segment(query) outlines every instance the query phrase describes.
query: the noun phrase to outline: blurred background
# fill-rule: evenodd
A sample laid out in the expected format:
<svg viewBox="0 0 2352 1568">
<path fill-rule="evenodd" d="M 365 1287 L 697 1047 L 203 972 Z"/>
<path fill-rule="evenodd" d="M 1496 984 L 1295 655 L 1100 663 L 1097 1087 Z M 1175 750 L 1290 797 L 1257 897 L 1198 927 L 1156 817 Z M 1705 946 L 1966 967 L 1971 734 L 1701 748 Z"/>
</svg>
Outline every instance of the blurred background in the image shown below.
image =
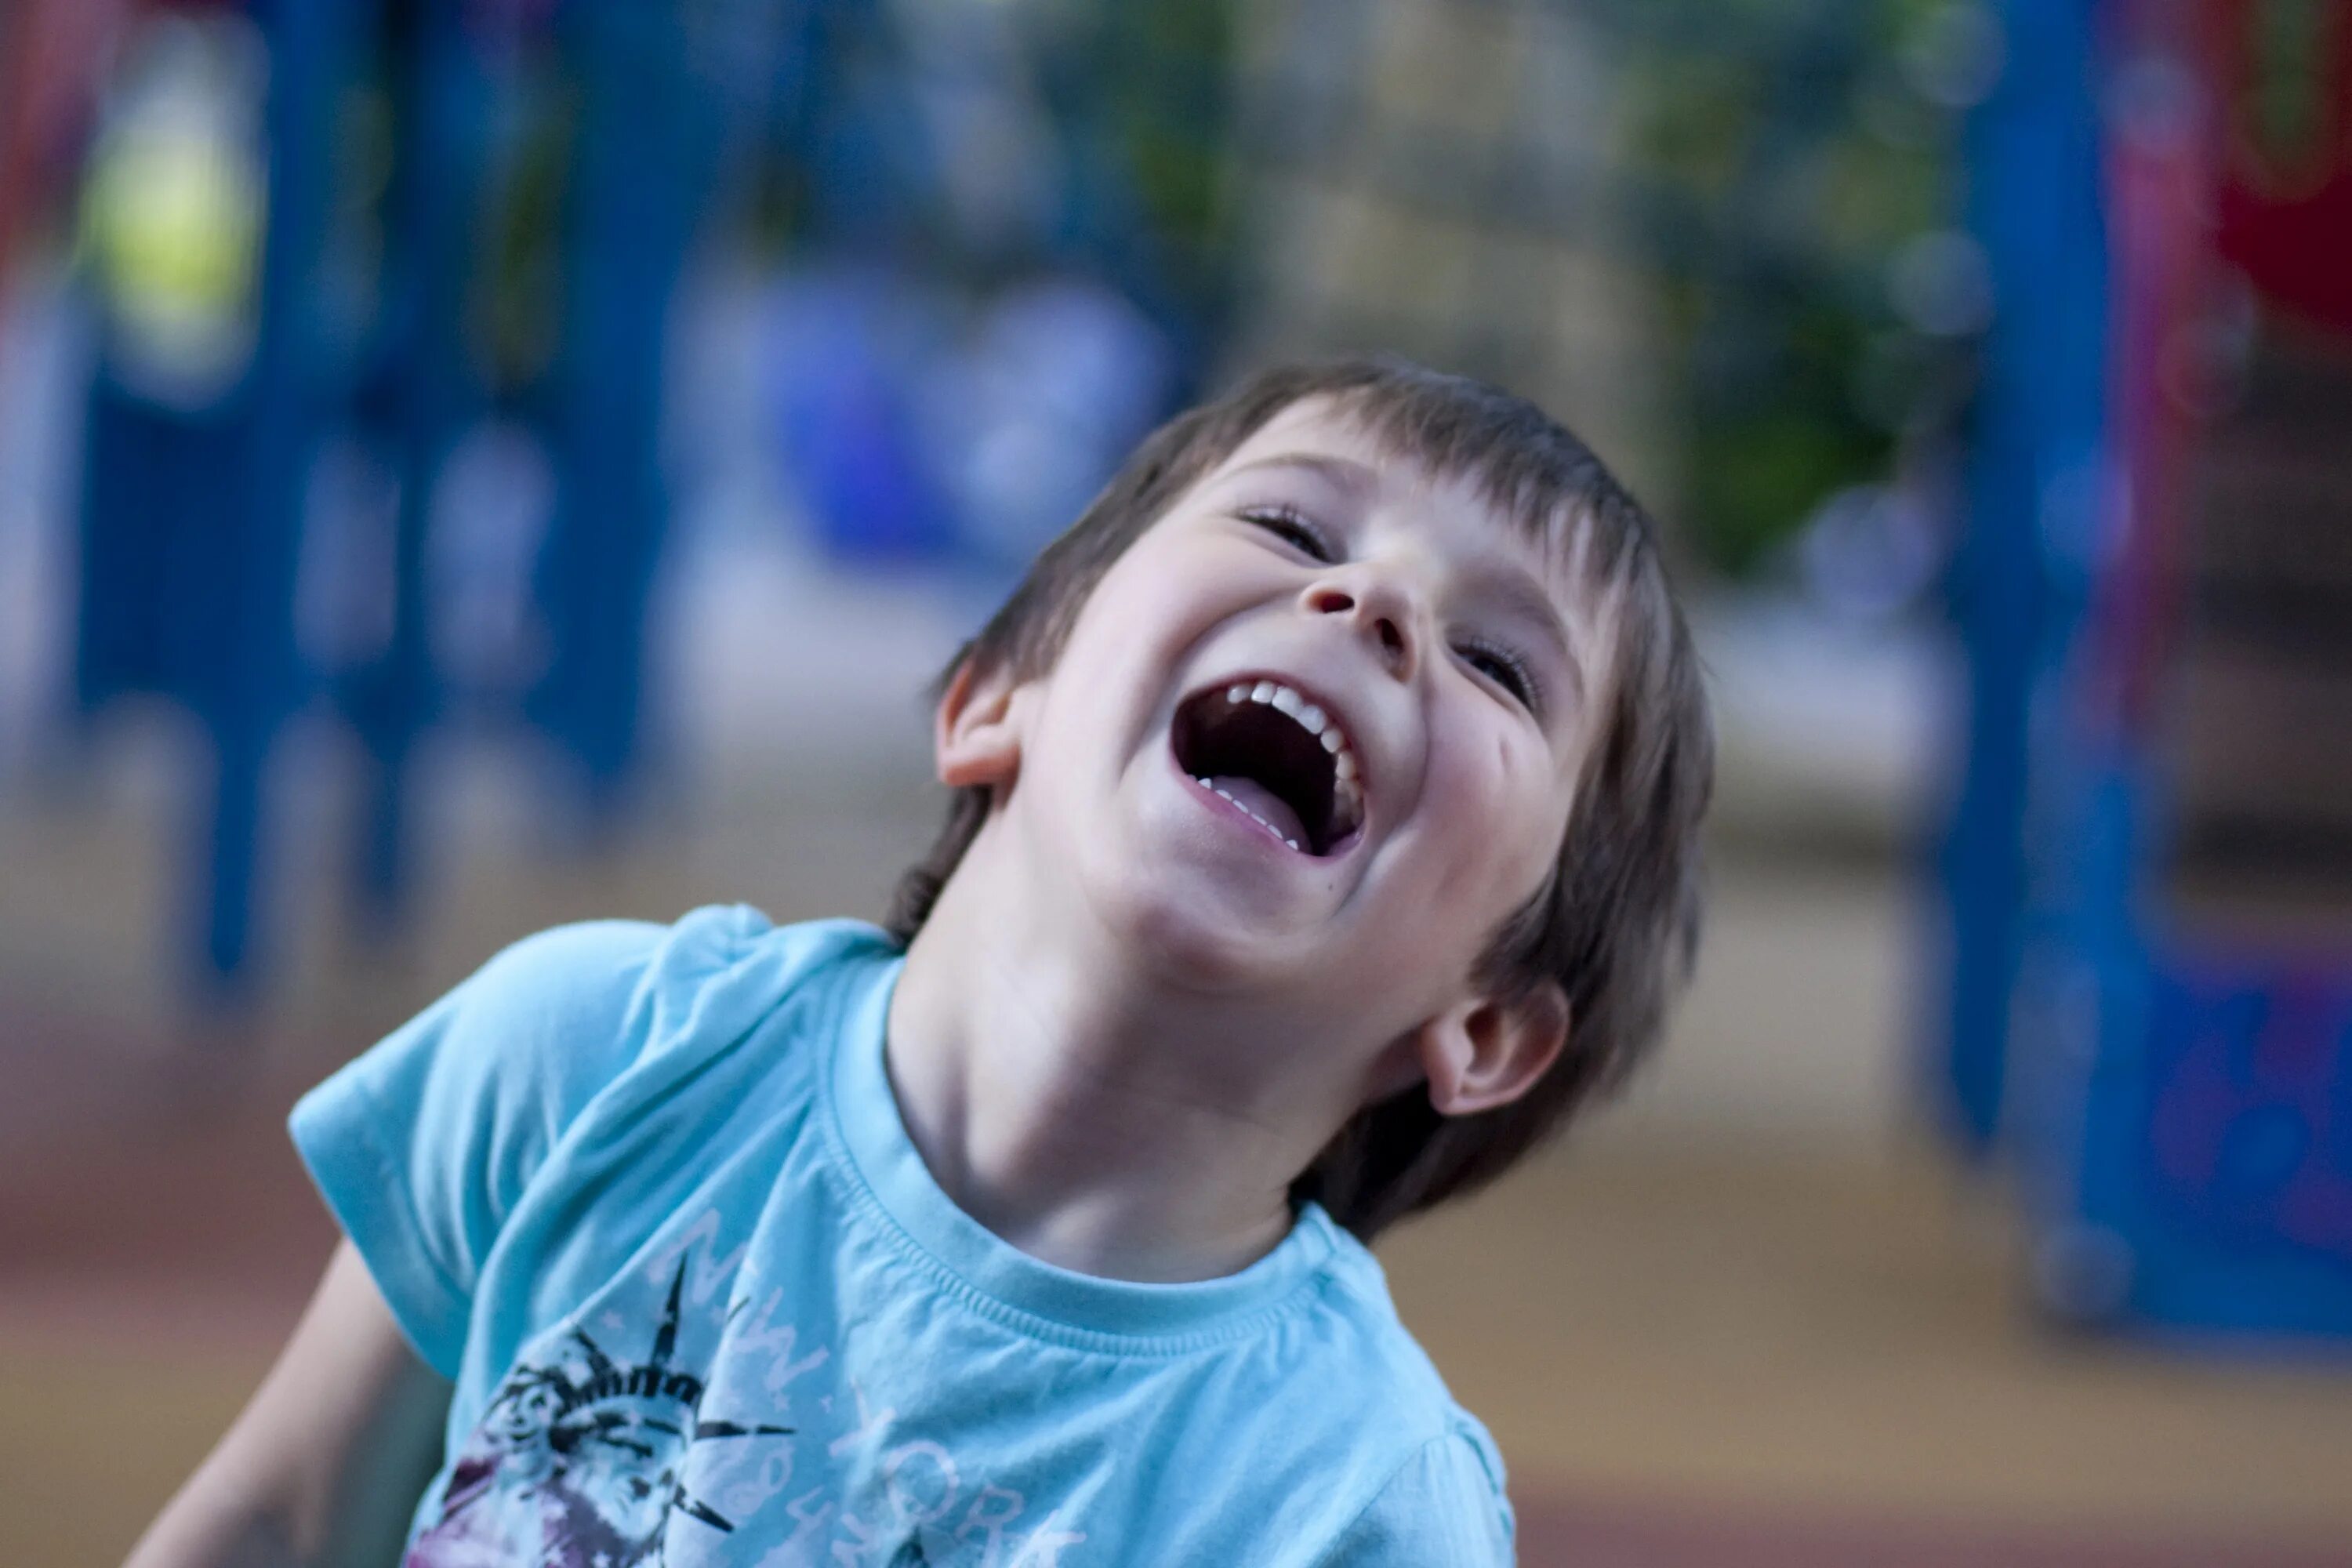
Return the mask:
<svg viewBox="0 0 2352 1568">
<path fill-rule="evenodd" d="M 2302 0 L 6 0 L 0 11 L 0 1524 L 23 1564 L 113 1563 L 230 1419 L 294 1320 L 332 1239 L 281 1131 L 291 1099 L 517 936 L 561 921 L 749 900 L 780 919 L 879 911 L 936 821 L 921 683 L 1156 421 L 1276 357 L 1390 348 L 1531 394 L 1584 434 L 1665 521 L 1707 662 L 1723 744 L 1709 942 L 1665 1052 L 1629 1097 L 1486 1196 L 1406 1227 L 1382 1251 L 1407 1320 L 1507 1452 L 1529 1564 L 2352 1564 L 2352 3 Z"/>
</svg>

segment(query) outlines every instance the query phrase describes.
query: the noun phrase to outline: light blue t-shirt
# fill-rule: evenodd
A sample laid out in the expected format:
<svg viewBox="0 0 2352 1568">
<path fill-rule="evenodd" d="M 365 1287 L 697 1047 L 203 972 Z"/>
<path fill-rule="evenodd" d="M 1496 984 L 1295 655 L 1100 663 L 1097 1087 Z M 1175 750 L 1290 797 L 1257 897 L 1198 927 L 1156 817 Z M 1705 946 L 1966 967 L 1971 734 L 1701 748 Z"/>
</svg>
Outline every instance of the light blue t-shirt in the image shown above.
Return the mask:
<svg viewBox="0 0 2352 1568">
<path fill-rule="evenodd" d="M 743 907 L 698 910 L 671 928 L 618 921 L 559 928 L 520 942 L 300 1101 L 290 1126 L 311 1173 L 421 1356 L 455 1383 L 442 1469 L 418 1506 L 406 1560 L 412 1568 L 927 1565 L 947 1568 L 1087 1568 L 1114 1564 L 1497 1564 L 1511 1557 L 1500 1458 L 1399 1323 L 1371 1256 L 1313 1206 L 1271 1254 L 1235 1276 L 1193 1285 L 1143 1285 L 1082 1276 L 1028 1258 L 961 1213 L 932 1179 L 903 1128 L 883 1060 L 884 1020 L 902 955 L 875 927 L 841 921 L 780 928 Z"/>
</svg>

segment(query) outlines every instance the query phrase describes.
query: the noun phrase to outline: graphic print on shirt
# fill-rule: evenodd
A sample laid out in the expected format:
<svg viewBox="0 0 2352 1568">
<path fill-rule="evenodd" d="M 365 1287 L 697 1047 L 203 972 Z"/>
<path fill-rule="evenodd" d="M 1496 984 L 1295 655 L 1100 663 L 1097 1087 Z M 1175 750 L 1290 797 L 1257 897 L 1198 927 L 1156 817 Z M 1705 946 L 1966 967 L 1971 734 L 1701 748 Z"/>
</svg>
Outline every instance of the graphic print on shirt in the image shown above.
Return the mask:
<svg viewBox="0 0 2352 1568">
<path fill-rule="evenodd" d="M 418 1535 L 405 1558 L 406 1568 L 486 1568 L 489 1564 L 530 1564 L 537 1568 L 630 1568 L 662 1563 L 673 1514 L 723 1535 L 735 1523 L 688 1489 L 684 1474 L 694 1446 L 717 1441 L 787 1438 L 793 1426 L 707 1418 L 702 1414 L 706 1378 L 676 1364 L 681 1302 L 688 1259 L 680 1258 L 648 1356 L 642 1363 L 620 1363 L 583 1327 L 571 1326 L 547 1359 L 526 1356 L 509 1373 L 452 1469 L 438 1520 Z"/>
<path fill-rule="evenodd" d="M 1079 1568 L 1070 1552 L 1088 1540 L 1064 1506 L 1045 1506 L 963 1461 L 845 1367 L 841 1345 L 812 1342 L 790 1321 L 785 1288 L 744 1278 L 745 1247 L 720 1250 L 721 1217 L 706 1210 L 614 1283 L 620 1289 L 527 1344 L 450 1467 L 437 1513 L 411 1543 L 404 1568 Z M 618 1363 L 610 1348 L 656 1315 L 650 1352 L 642 1363 Z"/>
</svg>

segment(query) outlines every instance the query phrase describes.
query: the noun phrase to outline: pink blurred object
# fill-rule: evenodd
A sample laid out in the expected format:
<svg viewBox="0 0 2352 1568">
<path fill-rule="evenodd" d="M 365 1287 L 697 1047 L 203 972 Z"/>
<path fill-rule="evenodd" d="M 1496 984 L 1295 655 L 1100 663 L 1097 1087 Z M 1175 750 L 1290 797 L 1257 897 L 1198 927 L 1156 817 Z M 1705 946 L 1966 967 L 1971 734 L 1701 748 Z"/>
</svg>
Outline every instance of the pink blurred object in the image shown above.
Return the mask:
<svg viewBox="0 0 2352 1568">
<path fill-rule="evenodd" d="M 62 165 L 67 147 L 88 116 L 108 47 L 127 7 L 124 0 L 19 0 L 0 16 L 0 282 L 4 282 L 16 248 L 48 184 Z"/>
</svg>

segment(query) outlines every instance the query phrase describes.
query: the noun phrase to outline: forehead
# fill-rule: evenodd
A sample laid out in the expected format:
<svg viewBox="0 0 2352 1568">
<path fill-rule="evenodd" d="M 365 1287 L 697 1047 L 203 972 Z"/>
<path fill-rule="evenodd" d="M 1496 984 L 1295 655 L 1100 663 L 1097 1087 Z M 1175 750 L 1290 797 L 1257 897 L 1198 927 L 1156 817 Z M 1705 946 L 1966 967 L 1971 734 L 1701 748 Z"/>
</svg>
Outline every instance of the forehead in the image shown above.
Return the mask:
<svg viewBox="0 0 2352 1568">
<path fill-rule="evenodd" d="M 1279 476 L 1334 493 L 1336 498 L 1386 512 L 1452 546 L 1525 571 L 1565 610 L 1595 607 L 1579 510 L 1567 496 L 1538 508 L 1513 509 L 1499 504 L 1480 474 L 1436 468 L 1376 431 L 1370 421 L 1325 395 L 1294 403 L 1265 422 L 1202 479 L 1203 488 L 1248 474 Z"/>
<path fill-rule="evenodd" d="M 1503 521 L 1466 476 L 1440 474 L 1377 436 L 1365 420 L 1324 395 L 1304 399 L 1279 411 L 1245 439 L 1212 473 L 1213 478 L 1293 458 L 1328 458 L 1339 472 L 1354 469 L 1386 498 L 1412 499 L 1436 504 L 1450 513 L 1469 512 L 1472 521 L 1501 526 Z"/>
</svg>

